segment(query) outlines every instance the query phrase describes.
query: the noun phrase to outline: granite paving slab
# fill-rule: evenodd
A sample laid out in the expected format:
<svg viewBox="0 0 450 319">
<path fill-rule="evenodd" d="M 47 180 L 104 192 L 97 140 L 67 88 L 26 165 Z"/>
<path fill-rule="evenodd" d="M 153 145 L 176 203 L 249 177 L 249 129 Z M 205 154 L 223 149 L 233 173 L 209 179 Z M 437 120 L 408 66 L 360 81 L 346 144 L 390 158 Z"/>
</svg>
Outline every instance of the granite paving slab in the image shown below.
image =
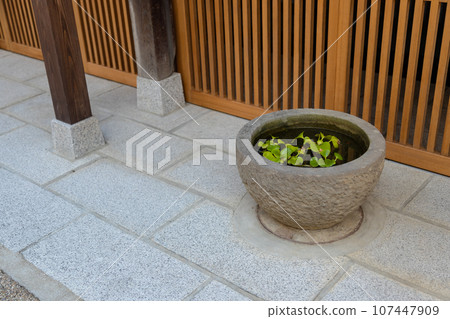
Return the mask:
<svg viewBox="0 0 450 319">
<path fill-rule="evenodd" d="M 64 178 L 51 185 L 51 189 L 100 214 L 108 219 L 125 227 L 139 234 L 146 230 L 148 235 L 158 227 L 186 209 L 196 201 L 198 197 L 189 193 L 182 194 L 186 190 L 174 187 L 150 176 L 110 160 L 101 160 Z"/>
<path fill-rule="evenodd" d="M 196 294 L 191 300 L 196 301 L 249 301 L 252 300 L 227 286 L 217 281 L 213 281 L 210 283 Z"/>
<path fill-rule="evenodd" d="M 23 101 L 29 98 L 37 95 L 43 93 L 42 91 L 33 87 L 25 85 L 21 83 L 8 79 L 4 78 L 0 76 L 0 97 L 1 95 L 0 104 L 0 109 L 1 109 L 18 102 Z"/>
<path fill-rule="evenodd" d="M 19 81 L 24 81 L 29 80 L 35 77 L 46 74 L 44 62 L 39 60 L 27 57 L 17 54 L 12 54 L 6 56 L 1 59 L 0 68 L 0 75 Z"/>
<path fill-rule="evenodd" d="M 229 165 L 231 158 L 232 162 L 234 159 L 233 155 L 229 155 L 223 152 L 223 160 L 206 160 L 203 156 L 205 154 L 215 154 L 214 150 L 206 148 L 202 148 L 202 155 L 200 165 L 194 165 L 192 156 L 188 157 L 185 161 L 161 173 L 162 176 L 178 183 L 188 186 L 198 179 L 193 188 L 194 189 L 211 196 L 231 206 L 236 207 L 245 194 L 246 190 L 240 178 L 236 165 Z"/>
<path fill-rule="evenodd" d="M 210 111 L 208 109 L 200 107 L 187 103 L 183 109 L 179 109 L 165 116 L 161 116 L 137 109 L 137 103 L 136 88 L 126 86 L 122 86 L 100 95 L 93 99 L 98 105 L 109 112 L 140 122 L 165 131 L 170 131 L 185 123 L 193 122 L 196 125 L 193 119 L 197 119 L 201 115 Z"/>
<path fill-rule="evenodd" d="M 24 125 L 26 124 L 16 119 L 4 114 L 0 113 L 0 135 L 5 133 L 11 130 L 19 127 Z"/>
<path fill-rule="evenodd" d="M 102 153 L 112 157 L 117 160 L 126 163 L 126 142 L 135 135 L 146 129 L 152 130 L 140 139 L 135 142 L 135 147 L 133 153 L 133 167 L 136 167 L 136 145 L 147 137 L 155 133 L 160 133 L 160 136 L 147 144 L 145 150 L 167 136 L 172 138 L 153 152 L 154 174 L 158 174 L 162 170 L 166 169 L 170 165 L 187 157 L 192 151 L 192 142 L 166 133 L 156 129 L 150 128 L 147 126 L 118 116 L 114 116 L 100 123 L 100 125 L 107 144 L 101 151 Z M 158 168 L 158 164 L 164 159 L 166 150 L 170 146 L 170 161 L 165 166 Z M 146 154 L 143 159 L 145 169 L 148 161 Z"/>
<path fill-rule="evenodd" d="M 326 258 L 313 260 L 299 259 L 300 258 L 286 259 L 272 256 L 261 252 L 241 240 L 241 236 L 233 230 L 231 218 L 232 211 L 216 204 L 207 201 L 192 209 L 189 213 L 182 216 L 174 222 L 168 225 L 155 235 L 154 240 L 161 245 L 205 268 L 217 275 L 229 281 L 254 295 L 267 300 L 311 300 L 325 285 L 331 279 L 337 274 L 339 266 L 330 259 Z M 337 258 L 340 263 L 346 258 Z"/>
<path fill-rule="evenodd" d="M 32 126 L 26 125 L 0 137 L 0 148 L 2 151 L 0 157 L 0 163 L 40 184 L 44 184 L 58 177 L 92 161 L 100 157 L 95 154 L 88 155 L 75 161 L 70 161 L 52 153 L 52 143 L 51 134 L 38 128 Z"/>
<path fill-rule="evenodd" d="M 27 100 L 9 107 L 4 110 L 5 112 L 45 130 L 51 133 L 51 121 L 55 118 L 55 114 L 52 101 L 50 94 L 46 93 Z M 100 121 L 101 121 L 112 115 L 95 107 L 95 104 L 91 104 L 92 114 Z"/>
<path fill-rule="evenodd" d="M 373 300 L 364 292 L 367 292 L 374 300 L 379 301 L 429 301 L 437 299 L 427 294 L 419 291 L 415 289 L 371 271 L 364 267 L 357 265 L 353 265 L 343 277 L 330 291 L 323 299 L 331 301 L 358 301 L 365 300 L 369 301 Z"/>
<path fill-rule="evenodd" d="M 17 252 L 40 239 L 44 236 L 58 229 L 84 212 L 80 209 L 49 192 L 26 180 L 4 169 L 0 168 L 0 242 L 1 244 L 9 249 Z"/>
<path fill-rule="evenodd" d="M 450 229 L 450 177 L 435 175 L 423 190 L 421 190 L 403 210 L 403 212 L 410 215 L 419 217 L 439 225 L 441 225 Z"/>
<path fill-rule="evenodd" d="M 450 263 L 450 255 L 447 253 L 450 246 L 450 231 L 401 215 L 394 213 L 390 213 L 387 217 L 386 225 L 378 237 L 364 249 L 350 255 L 350 256 L 363 263 L 385 272 L 390 273 L 399 278 L 425 288 L 438 294 L 450 297 L 450 274 L 448 266 Z"/>
<path fill-rule="evenodd" d="M 61 231 L 50 236 L 24 252 L 24 257 L 52 277 L 64 284 L 76 294 L 87 300 L 179 300 L 184 298 L 207 279 L 207 276 L 190 267 L 182 262 L 140 241 L 135 242 L 134 238 L 122 232 L 116 228 L 92 216 L 87 215 Z"/>
<path fill-rule="evenodd" d="M 384 168 L 379 181 L 374 190 L 373 195 L 379 202 L 388 207 L 399 210 L 431 175 L 431 173 L 415 168 L 401 164 L 392 161 L 386 160 Z"/>
</svg>

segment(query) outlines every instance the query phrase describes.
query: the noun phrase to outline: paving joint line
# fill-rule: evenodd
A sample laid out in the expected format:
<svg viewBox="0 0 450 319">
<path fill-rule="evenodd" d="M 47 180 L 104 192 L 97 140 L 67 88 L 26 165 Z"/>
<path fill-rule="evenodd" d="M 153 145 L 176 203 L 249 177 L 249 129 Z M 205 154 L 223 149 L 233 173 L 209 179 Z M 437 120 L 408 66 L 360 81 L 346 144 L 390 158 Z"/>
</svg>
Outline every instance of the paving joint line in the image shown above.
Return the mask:
<svg viewBox="0 0 450 319">
<path fill-rule="evenodd" d="M 38 244 L 44 240 L 61 231 L 65 229 L 82 218 L 87 215 L 87 211 L 83 211 L 80 215 L 78 215 L 66 223 L 54 230 L 41 237 L 35 241 L 29 244 L 25 247 L 18 251 L 21 255 L 22 254 L 27 250 L 33 247 Z"/>
<path fill-rule="evenodd" d="M 321 301 L 328 293 L 332 291 L 332 290 L 346 275 L 346 274 L 350 269 L 353 265 L 353 264 L 350 259 L 342 265 L 344 269 L 338 269 L 338 270 L 335 276 L 328 281 L 325 285 L 316 295 L 313 299 L 313 301 Z"/>
<path fill-rule="evenodd" d="M 205 282 L 204 282 L 197 287 L 190 293 L 184 298 L 183 297 L 183 301 L 190 301 L 202 290 L 213 281 L 212 277 L 210 277 L 206 279 Z"/>
<path fill-rule="evenodd" d="M 357 259 L 357 258 L 350 256 L 346 256 L 351 260 L 357 265 L 361 266 L 377 274 L 388 279 L 398 282 L 405 286 L 417 291 L 424 293 L 441 300 L 449 300 L 450 296 L 442 295 L 425 287 L 419 285 L 397 276 L 397 275 L 382 270 L 364 262 Z"/>
<path fill-rule="evenodd" d="M 403 210 L 417 195 L 419 193 L 428 185 L 433 178 L 435 176 L 431 175 L 415 190 L 410 196 L 402 205 L 399 210 L 399 211 L 403 211 Z"/>
<path fill-rule="evenodd" d="M 421 218 L 420 216 L 410 215 L 406 213 L 395 211 L 389 211 L 394 214 L 395 214 L 412 219 L 412 220 L 421 222 L 429 225 L 446 231 L 450 231 L 450 229 L 446 226 L 439 224 L 435 223 L 432 221 Z"/>
<path fill-rule="evenodd" d="M 150 245 L 155 248 L 156 248 L 174 258 L 175 258 L 202 273 L 225 285 L 242 294 L 247 296 L 252 300 L 262 301 L 263 299 L 247 291 L 243 288 L 238 286 L 230 281 L 224 278 L 219 276 L 206 268 L 190 260 L 185 257 L 178 254 L 158 243 L 147 238 L 143 239 Z"/>
<path fill-rule="evenodd" d="M 11 103 L 4 106 L 0 107 L 1 110 L 5 111 L 6 109 L 17 105 L 45 94 L 47 93 L 41 90 L 39 91 L 42 91 L 38 93 L 25 98 Z M 4 112 L 9 115 L 11 114 L 8 112 Z M 21 120 L 24 122 L 27 122 L 23 120 Z"/>
</svg>

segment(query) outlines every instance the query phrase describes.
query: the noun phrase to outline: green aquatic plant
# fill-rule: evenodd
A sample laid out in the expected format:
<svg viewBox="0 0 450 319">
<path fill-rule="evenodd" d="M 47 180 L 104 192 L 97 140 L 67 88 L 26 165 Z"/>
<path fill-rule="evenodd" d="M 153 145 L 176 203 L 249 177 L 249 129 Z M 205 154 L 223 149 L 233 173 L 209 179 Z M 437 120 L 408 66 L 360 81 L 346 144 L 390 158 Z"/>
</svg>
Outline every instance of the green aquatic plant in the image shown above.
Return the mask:
<svg viewBox="0 0 450 319">
<path fill-rule="evenodd" d="M 304 136 L 304 132 L 302 132 L 288 144 L 282 139 L 272 136 L 273 137 L 265 142 L 261 141 L 257 143 L 260 148 L 260 153 L 266 158 L 274 162 L 293 166 L 306 167 L 330 167 L 336 164 L 336 160 L 343 160 L 342 155 L 336 151 L 339 149 L 340 140 L 336 137 L 332 135 L 325 135 L 321 132 L 315 135 L 315 140 L 307 136 Z"/>
</svg>

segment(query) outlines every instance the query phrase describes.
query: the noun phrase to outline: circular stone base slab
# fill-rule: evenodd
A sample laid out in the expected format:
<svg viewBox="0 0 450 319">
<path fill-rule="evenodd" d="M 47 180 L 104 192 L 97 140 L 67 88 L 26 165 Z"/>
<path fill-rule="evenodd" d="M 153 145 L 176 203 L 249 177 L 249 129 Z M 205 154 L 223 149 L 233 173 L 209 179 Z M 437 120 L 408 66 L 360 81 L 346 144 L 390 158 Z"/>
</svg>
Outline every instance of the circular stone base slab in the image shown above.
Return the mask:
<svg viewBox="0 0 450 319">
<path fill-rule="evenodd" d="M 362 208 L 361 208 L 350 214 L 340 223 L 330 228 L 318 230 L 302 230 L 287 226 L 281 223 L 266 213 L 258 206 L 257 211 L 258 219 L 264 227 L 266 229 L 273 234 L 284 239 L 303 244 L 311 244 L 309 245 L 331 243 L 345 238 L 356 232 L 360 227 L 364 218 L 364 214 Z"/>
</svg>

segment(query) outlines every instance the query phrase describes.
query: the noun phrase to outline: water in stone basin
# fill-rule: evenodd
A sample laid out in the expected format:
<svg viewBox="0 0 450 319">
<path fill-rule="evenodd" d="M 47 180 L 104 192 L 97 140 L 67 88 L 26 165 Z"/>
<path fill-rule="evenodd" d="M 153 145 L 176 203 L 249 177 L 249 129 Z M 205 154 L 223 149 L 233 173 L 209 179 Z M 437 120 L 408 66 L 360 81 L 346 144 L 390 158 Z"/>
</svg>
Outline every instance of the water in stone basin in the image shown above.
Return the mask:
<svg viewBox="0 0 450 319">
<path fill-rule="evenodd" d="M 338 152 L 344 159 L 336 161 L 336 165 L 338 165 L 346 163 L 356 159 L 366 152 L 367 148 L 362 142 L 358 142 L 353 138 L 342 133 L 323 128 L 313 128 L 301 127 L 297 128 L 281 129 L 272 131 L 270 135 L 262 135 L 256 142 L 259 140 L 269 140 L 273 137 L 280 138 L 286 143 L 287 143 L 301 147 L 303 143 L 303 139 L 297 139 L 297 145 L 293 140 L 302 132 L 304 132 L 304 136 L 307 136 L 317 142 L 317 134 L 320 132 L 326 135 L 331 135 L 337 137 L 340 141 L 339 147 L 336 151 L 333 146 L 331 154 L 327 157 L 332 158 L 333 152 Z M 259 148 L 258 152 L 262 155 L 264 150 Z"/>
</svg>

